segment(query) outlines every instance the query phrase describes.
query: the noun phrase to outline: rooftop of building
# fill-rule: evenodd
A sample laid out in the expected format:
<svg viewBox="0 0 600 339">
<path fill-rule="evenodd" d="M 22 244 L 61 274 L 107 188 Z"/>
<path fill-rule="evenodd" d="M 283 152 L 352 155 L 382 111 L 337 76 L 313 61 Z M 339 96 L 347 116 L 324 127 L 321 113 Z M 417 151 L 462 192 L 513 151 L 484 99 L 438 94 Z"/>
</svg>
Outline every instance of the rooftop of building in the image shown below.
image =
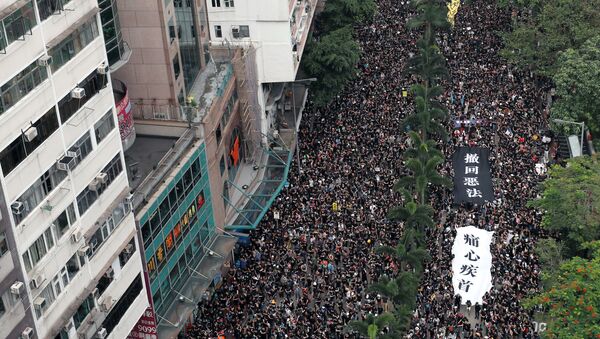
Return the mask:
<svg viewBox="0 0 600 339">
<path fill-rule="evenodd" d="M 125 160 L 127 168 L 129 183 L 133 192 L 133 207 L 136 212 L 142 210 L 150 198 L 159 190 L 163 183 L 164 179 L 168 177 L 174 168 L 178 166 L 180 160 L 185 157 L 189 150 L 193 149 L 193 143 L 197 139 L 193 129 L 186 129 L 181 136 L 177 137 L 150 135 L 137 135 L 134 143 L 125 153 Z"/>
<path fill-rule="evenodd" d="M 161 136 L 137 135 L 135 143 L 125 152 L 125 158 L 129 180 L 130 187 L 135 191 L 144 180 L 157 166 L 169 151 L 173 149 L 177 142 L 177 138 Z"/>
<path fill-rule="evenodd" d="M 227 62 L 217 63 L 210 61 L 195 80 L 188 94 L 190 96 L 195 100 L 198 106 L 198 111 L 193 120 L 195 122 L 200 122 L 209 111 L 215 98 L 222 96 L 225 89 L 233 74 L 232 64 Z"/>
</svg>

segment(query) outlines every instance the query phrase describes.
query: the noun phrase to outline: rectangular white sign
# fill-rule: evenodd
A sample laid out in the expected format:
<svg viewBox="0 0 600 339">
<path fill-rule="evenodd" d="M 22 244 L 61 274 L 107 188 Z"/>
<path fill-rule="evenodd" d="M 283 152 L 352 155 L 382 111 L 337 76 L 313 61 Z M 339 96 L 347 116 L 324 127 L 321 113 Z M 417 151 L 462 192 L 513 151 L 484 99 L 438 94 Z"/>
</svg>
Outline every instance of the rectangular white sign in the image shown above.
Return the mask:
<svg viewBox="0 0 600 339">
<path fill-rule="evenodd" d="M 454 294 L 462 295 L 461 301 L 464 305 L 469 299 L 472 305 L 476 303 L 482 304 L 482 299 L 485 293 L 491 289 L 492 285 L 491 269 L 492 259 L 490 248 L 494 232 L 489 232 L 473 226 L 462 227 L 457 229 L 457 233 L 452 250 L 454 257 L 452 264 Z"/>
</svg>

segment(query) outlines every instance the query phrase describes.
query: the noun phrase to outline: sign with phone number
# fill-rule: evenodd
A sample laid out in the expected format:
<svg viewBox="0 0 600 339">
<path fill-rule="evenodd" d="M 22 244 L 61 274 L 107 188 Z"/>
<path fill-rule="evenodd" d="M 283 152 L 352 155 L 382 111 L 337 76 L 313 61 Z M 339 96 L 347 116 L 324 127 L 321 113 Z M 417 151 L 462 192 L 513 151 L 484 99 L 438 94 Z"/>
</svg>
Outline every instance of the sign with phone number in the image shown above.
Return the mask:
<svg viewBox="0 0 600 339">
<path fill-rule="evenodd" d="M 133 329 L 128 336 L 127 339 L 141 339 L 139 338 L 148 339 L 157 339 L 157 327 L 156 322 L 152 308 L 148 307 Z"/>
</svg>

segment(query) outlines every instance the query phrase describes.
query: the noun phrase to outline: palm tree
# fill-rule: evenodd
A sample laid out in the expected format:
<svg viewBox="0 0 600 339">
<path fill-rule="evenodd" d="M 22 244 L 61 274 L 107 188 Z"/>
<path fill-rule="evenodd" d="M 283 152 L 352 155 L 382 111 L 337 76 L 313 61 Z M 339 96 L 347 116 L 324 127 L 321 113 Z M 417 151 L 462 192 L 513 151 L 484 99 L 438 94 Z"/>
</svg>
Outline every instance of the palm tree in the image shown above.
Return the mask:
<svg viewBox="0 0 600 339">
<path fill-rule="evenodd" d="M 413 308 L 409 306 L 405 305 L 399 305 L 397 308 L 396 306 L 393 313 L 395 317 L 397 329 L 401 331 L 405 331 L 409 329 L 411 321 L 413 314 Z M 416 294 L 416 291 L 413 293 Z"/>
<path fill-rule="evenodd" d="M 416 0 L 412 3 L 420 13 L 409 20 L 408 25 L 409 29 L 423 28 L 425 33 L 424 37 L 430 45 L 433 43 L 433 38 L 434 34 L 433 29 L 447 29 L 451 26 L 447 20 L 447 12 L 448 10 L 444 2 L 437 0 Z"/>
<path fill-rule="evenodd" d="M 399 292 L 399 288 L 397 284 L 395 279 L 391 279 L 386 276 L 382 276 L 378 282 L 372 284 L 369 288 L 370 291 L 377 293 L 392 300 L 397 296 Z M 383 248 L 376 250 L 382 253 L 384 253 Z"/>
<path fill-rule="evenodd" d="M 427 41 L 425 37 L 417 42 L 418 52 L 408 62 L 408 71 L 412 74 L 420 75 L 428 87 L 431 86 L 435 79 L 446 78 L 448 75 L 448 70 L 446 66 L 446 62 L 444 57 L 440 52 L 438 47 Z"/>
<path fill-rule="evenodd" d="M 349 323 L 349 327 L 363 336 L 372 339 L 380 338 L 381 339 L 390 338 L 394 338 L 397 334 L 393 333 L 385 334 L 380 333 L 382 329 L 386 327 L 393 328 L 395 324 L 395 319 L 393 314 L 389 313 L 385 313 L 378 315 L 374 315 L 369 313 L 364 320 L 360 321 L 352 321 Z"/>
<path fill-rule="evenodd" d="M 408 115 L 402 122 L 405 128 L 409 127 L 414 130 L 418 130 L 422 139 L 427 139 L 427 135 L 437 135 L 443 139 L 447 139 L 447 135 L 446 128 L 437 120 L 431 114 L 439 114 L 433 109 L 431 109 L 423 97 L 415 97 L 415 113 Z"/>
<path fill-rule="evenodd" d="M 395 305 L 404 305 L 413 310 L 416 305 L 416 295 L 419 284 L 421 274 L 416 272 L 400 272 L 396 278 L 396 284 L 398 285 L 399 289 L 398 293 L 393 301 Z"/>
<path fill-rule="evenodd" d="M 400 243 L 409 248 L 419 247 L 425 245 L 425 233 L 418 228 L 417 227 L 413 227 L 409 225 L 404 225 L 402 236 L 400 238 Z"/>
<path fill-rule="evenodd" d="M 431 227 L 435 224 L 432 218 L 433 214 L 433 209 L 431 206 L 422 204 L 420 205 L 413 201 L 409 201 L 403 206 L 392 207 L 388 212 L 387 217 L 391 220 L 400 220 L 404 221 L 405 227 L 413 227 L 422 233 L 427 227 Z"/>
<path fill-rule="evenodd" d="M 376 249 L 377 252 L 395 256 L 398 260 L 400 264 L 400 270 L 405 270 L 408 266 L 414 269 L 416 273 L 422 272 L 424 261 L 431 259 L 426 249 L 421 247 L 413 247 L 415 248 L 408 247 L 401 243 L 394 247 L 386 246 L 382 246 Z"/>
<path fill-rule="evenodd" d="M 425 161 L 431 156 L 438 156 L 443 157 L 443 154 L 437 148 L 437 143 L 433 140 L 429 139 L 424 141 L 422 137 L 417 133 L 413 131 L 409 131 L 408 134 L 410 138 L 412 143 L 412 147 L 404 151 L 405 158 L 415 158 L 420 160 Z"/>
<path fill-rule="evenodd" d="M 407 176 L 400 178 L 394 186 L 394 190 L 406 194 L 408 189 L 413 188 L 415 193 L 419 198 L 421 206 L 426 204 L 426 189 L 429 184 L 441 186 L 449 188 L 452 187 L 452 183 L 450 179 L 442 176 L 437 172 L 437 167 L 444 162 L 443 158 L 438 155 L 431 155 L 427 153 L 417 158 L 409 158 L 406 162 L 406 167 L 412 171 L 412 175 Z"/>
<path fill-rule="evenodd" d="M 442 91 L 440 86 L 428 87 L 425 85 L 416 85 L 411 88 L 415 95 L 415 112 L 407 116 L 403 122 L 403 128 L 409 127 L 414 130 L 418 130 L 421 135 L 421 140 L 426 140 L 429 134 L 433 134 L 442 138 L 442 140 L 447 140 L 447 134 L 446 129 L 442 123 L 447 119 L 447 110 L 435 99 Z"/>
</svg>

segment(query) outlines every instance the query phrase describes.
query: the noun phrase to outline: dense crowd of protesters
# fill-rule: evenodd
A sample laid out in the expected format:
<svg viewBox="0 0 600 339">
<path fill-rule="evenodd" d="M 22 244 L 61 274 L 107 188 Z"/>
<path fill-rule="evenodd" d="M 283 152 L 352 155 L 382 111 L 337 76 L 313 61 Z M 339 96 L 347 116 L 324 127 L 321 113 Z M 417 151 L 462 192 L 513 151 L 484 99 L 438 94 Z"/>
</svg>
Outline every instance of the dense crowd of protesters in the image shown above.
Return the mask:
<svg viewBox="0 0 600 339">
<path fill-rule="evenodd" d="M 369 313 L 379 314 L 389 309 L 388 301 L 366 289 L 383 274 L 391 276 L 399 271 L 396 260 L 376 255 L 373 250 L 382 244 L 395 246 L 402 232 L 402 223 L 388 221 L 385 217 L 389 208 L 400 203 L 400 196 L 391 189 L 395 181 L 407 173 L 401 155 L 407 147 L 406 134 L 401 127 L 402 119 L 414 110 L 412 98 L 402 96 L 402 90 L 419 81 L 406 73 L 406 62 L 414 54 L 420 33 L 406 29 L 407 20 L 415 13 L 407 1 L 381 0 L 374 23 L 356 29 L 362 52 L 360 73 L 344 92 L 325 109 L 307 108 L 305 121 L 314 120 L 314 129 L 305 123 L 301 134 L 302 174 L 290 171 L 290 186 L 283 191 L 272 208 L 281 214 L 277 222 L 270 212 L 251 235 L 250 245 L 240 247 L 236 263 L 211 300 L 201 303 L 195 324 L 190 330 L 190 337 L 208 338 L 220 335 L 239 338 L 334 338 L 355 337 L 347 328 L 349 320 L 359 320 Z M 496 0 L 480 0 L 461 5 L 455 27 L 449 32 L 440 34 L 436 40 L 448 62 L 450 79 L 442 84 L 446 90 L 444 98 L 452 120 L 448 122 L 450 140 L 440 144 L 447 160 L 441 169 L 443 175 L 452 176 L 450 157 L 456 147 L 467 145 L 490 148 L 495 200 L 483 206 L 453 206 L 452 191 L 437 188 L 430 196 L 435 210 L 436 227 L 428 231 L 426 238 L 431 260 L 427 263 L 417 296 L 417 304 L 408 338 L 536 338 L 531 313 L 522 309 L 518 301 L 539 285 L 539 267 L 532 247 L 539 234 L 539 214 L 526 206 L 527 201 L 535 197 L 540 176 L 535 170 L 536 164 L 542 162 L 548 145 L 541 142 L 544 123 L 543 86 L 534 86 L 533 78 L 508 66 L 497 54 L 502 43 L 496 32 L 508 29 L 513 13 L 495 6 Z M 452 285 L 451 250 L 456 227 L 472 225 L 494 231 L 492 275 L 494 286 L 481 305 L 465 308 L 455 296 Z M 480 120 L 473 126 L 453 126 L 456 119 Z M 336 212 L 332 208 L 334 202 L 340 207 Z"/>
</svg>

